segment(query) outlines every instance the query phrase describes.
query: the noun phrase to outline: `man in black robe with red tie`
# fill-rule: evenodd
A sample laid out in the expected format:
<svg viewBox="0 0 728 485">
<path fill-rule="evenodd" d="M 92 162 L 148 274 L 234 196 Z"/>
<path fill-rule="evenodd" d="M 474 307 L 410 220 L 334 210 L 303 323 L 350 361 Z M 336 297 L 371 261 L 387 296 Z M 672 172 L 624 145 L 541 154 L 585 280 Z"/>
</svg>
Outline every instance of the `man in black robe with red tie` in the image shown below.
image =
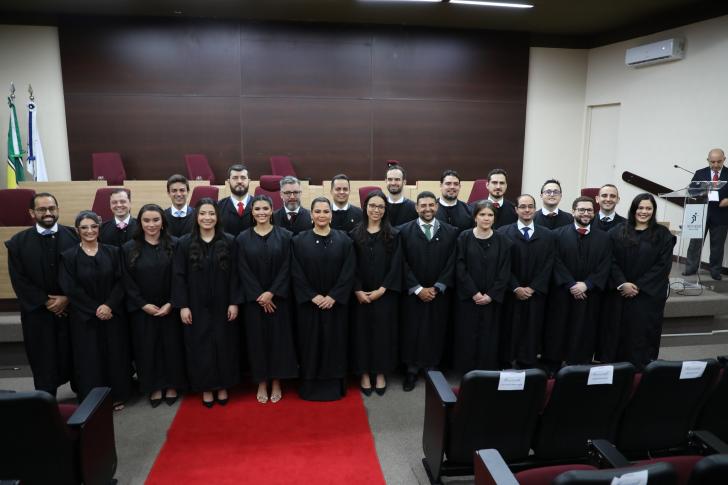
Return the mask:
<svg viewBox="0 0 728 485">
<path fill-rule="evenodd" d="M 55 395 L 58 387 L 70 380 L 72 373 L 72 361 L 67 310 L 68 300 L 59 286 L 58 275 L 61 252 L 79 244 L 76 232 L 71 228 L 58 224 L 59 208 L 55 197 L 48 193 L 37 193 L 31 201 L 30 213 L 37 224 L 18 233 L 5 243 L 8 250 L 8 266 L 11 283 L 19 301 L 24 344 L 33 375 L 35 388 Z"/>
<path fill-rule="evenodd" d="M 244 230 L 250 227 L 252 222 L 250 214 L 252 209 L 250 202 L 252 198 L 248 192 L 250 181 L 248 170 L 243 164 L 235 164 L 228 168 L 228 177 L 227 181 L 231 196 L 218 202 L 219 212 L 223 225 L 224 231 L 235 238 Z"/>
<path fill-rule="evenodd" d="M 280 193 L 284 206 L 275 212 L 273 216 L 273 223 L 290 231 L 295 235 L 306 230 L 312 229 L 313 225 L 310 211 L 301 206 L 302 192 L 300 181 L 296 177 L 290 176 L 284 176 L 280 182 Z"/>
<path fill-rule="evenodd" d="M 537 211 L 533 219 L 535 224 L 546 227 L 551 230 L 574 223 L 573 222 L 573 217 L 570 213 L 560 210 L 558 206 L 562 198 L 562 189 L 559 181 L 555 179 L 549 179 L 542 185 L 541 192 L 542 206 L 541 210 Z"/>
<path fill-rule="evenodd" d="M 515 205 L 504 197 L 507 189 L 507 172 L 503 169 L 497 168 L 492 170 L 488 173 L 486 187 L 488 190 L 488 197 L 496 211 L 495 216 L 494 230 L 506 225 L 517 222 L 518 218 L 515 208 Z"/>
</svg>

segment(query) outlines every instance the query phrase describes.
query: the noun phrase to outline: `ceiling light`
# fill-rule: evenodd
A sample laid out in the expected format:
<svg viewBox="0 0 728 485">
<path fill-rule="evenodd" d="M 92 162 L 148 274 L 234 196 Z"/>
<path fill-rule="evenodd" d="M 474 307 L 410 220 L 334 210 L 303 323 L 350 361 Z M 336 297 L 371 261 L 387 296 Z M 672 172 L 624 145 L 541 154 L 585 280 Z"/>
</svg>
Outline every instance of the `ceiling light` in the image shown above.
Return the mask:
<svg viewBox="0 0 728 485">
<path fill-rule="evenodd" d="M 458 4 L 462 4 L 484 6 L 495 7 L 518 8 L 525 9 L 529 8 L 533 8 L 533 5 L 529 4 L 516 3 L 498 2 L 475 0 L 449 0 L 449 3 Z"/>
</svg>

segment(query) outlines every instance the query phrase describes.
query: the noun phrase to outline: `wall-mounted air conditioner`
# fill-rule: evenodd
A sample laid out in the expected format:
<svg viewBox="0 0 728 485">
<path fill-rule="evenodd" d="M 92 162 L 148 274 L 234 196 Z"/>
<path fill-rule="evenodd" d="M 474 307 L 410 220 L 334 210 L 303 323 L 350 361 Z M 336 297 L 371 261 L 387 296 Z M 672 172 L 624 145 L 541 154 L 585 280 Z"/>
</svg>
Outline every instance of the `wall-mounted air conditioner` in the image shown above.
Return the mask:
<svg viewBox="0 0 728 485">
<path fill-rule="evenodd" d="M 680 38 L 674 38 L 631 48 L 626 50 L 625 60 L 626 66 L 639 67 L 678 60 L 684 58 L 684 39 Z"/>
</svg>

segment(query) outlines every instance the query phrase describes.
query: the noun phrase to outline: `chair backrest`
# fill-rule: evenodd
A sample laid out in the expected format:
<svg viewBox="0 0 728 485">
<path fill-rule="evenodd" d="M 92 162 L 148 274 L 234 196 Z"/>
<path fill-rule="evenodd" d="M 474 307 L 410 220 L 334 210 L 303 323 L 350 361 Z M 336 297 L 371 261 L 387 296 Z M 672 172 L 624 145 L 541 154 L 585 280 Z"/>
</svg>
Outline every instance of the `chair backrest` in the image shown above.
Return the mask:
<svg viewBox="0 0 728 485">
<path fill-rule="evenodd" d="M 376 186 L 363 186 L 358 189 L 359 193 L 359 199 L 360 203 L 362 206 L 362 210 L 366 210 L 363 206 L 365 198 L 372 192 L 377 190 L 381 192 L 381 188 Z"/>
<path fill-rule="evenodd" d="M 121 156 L 116 152 L 100 152 L 92 154 L 93 178 L 97 180 L 106 180 L 108 185 L 122 185 L 126 178 L 126 174 Z"/>
<path fill-rule="evenodd" d="M 217 202 L 219 195 L 219 190 L 217 186 L 195 186 L 190 197 L 189 206 L 191 207 L 195 207 L 198 201 L 203 198 L 207 197 L 211 198 Z"/>
<path fill-rule="evenodd" d="M 207 157 L 203 154 L 187 154 L 184 156 L 187 170 L 187 176 L 189 180 L 209 180 L 212 186 L 215 182 L 214 174 L 210 166 Z"/>
<path fill-rule="evenodd" d="M 525 382 L 522 390 L 499 390 L 502 373 L 504 380 L 509 375 L 496 371 L 471 371 L 463 376 L 457 400 L 450 413 L 450 428 L 446 454 L 449 461 L 469 463 L 476 449 L 496 448 L 507 462 L 527 457 L 537 420 L 538 413 L 543 403 L 547 378 L 546 374 L 540 369 L 529 369 L 521 372 L 525 373 Z"/>
<path fill-rule="evenodd" d="M 696 425 L 696 429 L 702 429 L 710 431 L 722 440 L 728 443 L 728 367 L 723 367 L 720 371 L 720 376 L 716 385 L 712 390 L 701 412 Z"/>
<path fill-rule="evenodd" d="M 537 458 L 542 459 L 584 457 L 587 453 L 587 439 L 605 439 L 614 443 L 619 420 L 630 396 L 635 369 L 631 363 L 617 363 L 609 366 L 599 366 L 577 365 L 564 367 L 557 373 L 549 401 L 542 414 L 534 443 L 534 450 Z"/>
<path fill-rule="evenodd" d="M 113 213 L 110 206 L 110 199 L 111 193 L 120 187 L 104 187 L 96 190 L 96 192 L 91 210 L 101 217 L 104 222 L 113 218 Z"/>
<path fill-rule="evenodd" d="M 273 210 L 278 210 L 283 206 L 283 202 L 280 196 L 280 180 L 284 177 L 281 175 L 262 175 L 259 180 L 259 185 L 255 190 L 255 195 L 266 195 L 271 198 L 273 205 Z"/>
<path fill-rule="evenodd" d="M 705 359 L 705 369 L 698 373 L 690 362 L 672 361 L 653 361 L 645 367 L 639 384 L 625 410 L 618 432 L 616 444 L 618 449 L 628 456 L 637 453 L 641 454 L 651 450 L 661 450 L 684 445 L 687 439 L 688 431 L 692 429 L 700 409 L 704 402 L 708 392 L 715 382 L 719 369 L 718 362 L 714 359 Z"/>
<path fill-rule="evenodd" d="M 78 483 L 79 472 L 76 465 L 73 439 L 59 412 L 55 399 L 48 393 L 41 391 L 16 393 L 0 393 L 0 427 L 2 434 L 0 441 L 0 480 L 19 480 L 28 484 L 52 483 L 56 484 Z"/>
<path fill-rule="evenodd" d="M 661 462 L 648 465 L 641 466 L 595 470 L 578 470 L 568 471 L 559 475 L 552 481 L 552 485 L 609 485 L 613 483 L 613 479 L 623 477 L 628 474 L 642 473 L 647 472 L 647 478 L 646 482 L 630 481 L 626 483 L 647 483 L 650 485 L 677 485 L 678 482 L 677 475 L 673 467 L 668 463 Z"/>
<path fill-rule="evenodd" d="M 2 207 L 0 214 L 0 227 L 15 226 L 31 226 L 35 223 L 29 212 L 30 202 L 36 193 L 33 189 L 16 188 L 14 189 L 0 189 L 0 207 Z"/>
<path fill-rule="evenodd" d="M 487 188 L 487 179 L 476 179 L 473 184 L 473 186 L 467 202 L 469 204 L 480 200 L 487 199 L 489 195 L 489 192 Z"/>
<path fill-rule="evenodd" d="M 706 457 L 697 462 L 693 468 L 688 485 L 725 485 L 728 481 L 728 455 L 724 454 L 714 454 Z"/>
<path fill-rule="evenodd" d="M 596 187 L 598 188 L 582 188 L 579 195 L 583 196 L 590 197 L 594 199 L 596 203 L 595 211 L 599 212 L 599 199 L 598 197 L 600 188 Z"/>
<path fill-rule="evenodd" d="M 271 173 L 274 175 L 288 176 L 289 175 L 298 177 L 289 157 L 287 156 L 270 156 Z"/>
</svg>

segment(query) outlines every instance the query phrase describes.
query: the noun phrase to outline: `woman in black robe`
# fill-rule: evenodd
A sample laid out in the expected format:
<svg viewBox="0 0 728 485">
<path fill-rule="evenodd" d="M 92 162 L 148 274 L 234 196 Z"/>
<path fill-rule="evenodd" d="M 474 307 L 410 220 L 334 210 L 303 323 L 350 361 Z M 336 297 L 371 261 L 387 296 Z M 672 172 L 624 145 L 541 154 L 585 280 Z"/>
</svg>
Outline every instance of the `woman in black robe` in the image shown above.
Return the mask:
<svg viewBox="0 0 728 485">
<path fill-rule="evenodd" d="M 78 397 L 81 402 L 94 387 L 105 386 L 110 387 L 115 410 L 121 410 L 131 393 L 131 362 L 127 321 L 123 309 L 124 289 L 123 291 L 120 251 L 117 247 L 99 243 L 98 237 L 101 218 L 92 211 L 83 211 L 76 217 L 75 226 L 81 240 L 79 245 L 68 249 L 61 254 L 62 263 L 59 278 L 61 287 L 70 302 L 70 327 L 74 372 L 78 389 Z"/>
<path fill-rule="evenodd" d="M 212 407 L 216 401 L 219 405 L 227 405 L 228 397 L 227 389 L 240 383 L 240 330 L 236 320 L 240 299 L 234 238 L 223 232 L 222 223 L 216 203 L 212 198 L 201 198 L 195 206 L 195 222 L 192 232 L 179 240 L 175 255 L 172 294 L 173 307 L 179 309 L 182 322 L 188 376 L 191 389 L 196 392 L 202 392 L 202 402 L 207 407 Z"/>
<path fill-rule="evenodd" d="M 609 233 L 612 243 L 613 258 L 610 281 L 611 290 L 606 298 L 601 325 L 597 359 L 605 362 L 628 361 L 641 368 L 658 357 L 664 312 L 667 295 L 673 251 L 676 239 L 668 229 L 656 223 L 656 202 L 652 194 L 644 193 L 635 197 L 629 210 L 628 221 L 617 226 Z"/>
<path fill-rule="evenodd" d="M 330 228 L 331 216 L 331 202 L 324 197 L 317 197 L 312 201 L 311 212 L 314 228 L 300 233 L 293 238 L 292 274 L 297 305 L 296 314 L 300 361 L 301 384 L 299 392 L 303 399 L 317 401 L 339 400 L 346 392 L 347 345 L 349 301 L 351 294 L 356 264 L 352 241 L 346 233 Z"/>
<path fill-rule="evenodd" d="M 134 357 L 141 392 L 149 395 L 149 403 L 156 408 L 164 398 L 169 406 L 178 400 L 178 390 L 186 387 L 182 330 L 178 312 L 172 311 L 171 288 L 173 257 L 176 240 L 169 235 L 167 221 L 162 208 L 155 204 L 146 204 L 140 210 L 137 218 L 138 224 L 131 240 L 122 246 L 125 291 L 127 295 L 126 303 L 131 329 Z"/>
<path fill-rule="evenodd" d="M 371 373 L 376 375 L 374 388 L 378 395 L 384 395 L 387 386 L 385 375 L 396 368 L 398 355 L 397 351 L 399 324 L 399 302 L 401 287 L 402 271 L 401 248 L 398 230 L 392 228 L 388 219 L 386 198 L 382 191 L 377 190 L 369 193 L 362 205 L 364 210 L 363 219 L 351 232 L 357 259 L 356 273 L 354 283 L 354 293 L 357 300 L 352 313 L 353 368 L 354 373 L 362 376 L 360 386 L 363 393 L 368 396 L 372 393 Z"/>
<path fill-rule="evenodd" d="M 299 374 L 292 331 L 289 294 L 290 290 L 290 261 L 292 232 L 272 224 L 273 206 L 271 199 L 265 195 L 258 195 L 251 200 L 253 225 L 236 238 L 238 270 L 244 298 L 244 319 L 249 363 L 253 380 L 258 384 L 257 399 L 260 403 L 277 402 L 282 398 L 280 379 L 294 378 Z M 271 392 L 268 394 L 268 381 L 271 381 Z"/>
<path fill-rule="evenodd" d="M 511 258 L 510 253 L 512 243 L 502 234 L 494 232 L 495 209 L 490 201 L 482 200 L 474 205 L 473 215 L 475 227 L 460 234 L 457 241 L 456 284 L 459 303 L 455 308 L 454 335 L 454 368 L 462 374 L 475 369 L 484 370 L 498 370 L 499 356 L 498 352 L 501 306 L 509 279 Z"/>
</svg>

